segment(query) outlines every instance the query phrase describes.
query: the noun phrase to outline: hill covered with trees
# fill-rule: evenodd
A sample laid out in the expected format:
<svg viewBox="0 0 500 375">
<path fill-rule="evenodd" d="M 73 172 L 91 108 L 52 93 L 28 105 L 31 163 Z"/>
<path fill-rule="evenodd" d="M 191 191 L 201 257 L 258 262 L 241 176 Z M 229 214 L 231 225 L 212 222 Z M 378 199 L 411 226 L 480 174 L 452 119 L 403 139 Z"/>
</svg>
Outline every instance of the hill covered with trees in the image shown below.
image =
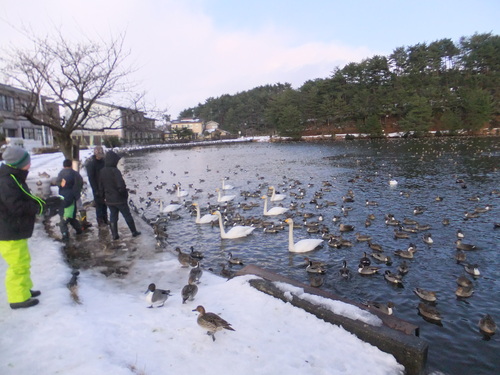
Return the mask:
<svg viewBox="0 0 500 375">
<path fill-rule="evenodd" d="M 500 119 L 499 97 L 500 83 L 500 36 L 487 33 L 460 38 L 456 43 L 449 39 L 396 48 L 389 56 L 374 56 L 357 63 L 352 62 L 341 68 L 336 66 L 330 77 L 309 80 L 296 90 L 288 83 L 262 86 L 233 95 L 223 95 L 217 98 L 208 98 L 205 103 L 181 112 L 180 117 L 196 117 L 217 122 L 225 129 L 233 133 L 240 132 L 244 135 L 262 135 L 275 134 L 297 138 L 305 134 L 330 134 L 350 132 L 360 132 L 377 136 L 389 131 L 424 132 L 431 130 L 447 130 L 452 132 L 460 129 L 474 133 L 485 127 L 498 127 Z"/>
</svg>

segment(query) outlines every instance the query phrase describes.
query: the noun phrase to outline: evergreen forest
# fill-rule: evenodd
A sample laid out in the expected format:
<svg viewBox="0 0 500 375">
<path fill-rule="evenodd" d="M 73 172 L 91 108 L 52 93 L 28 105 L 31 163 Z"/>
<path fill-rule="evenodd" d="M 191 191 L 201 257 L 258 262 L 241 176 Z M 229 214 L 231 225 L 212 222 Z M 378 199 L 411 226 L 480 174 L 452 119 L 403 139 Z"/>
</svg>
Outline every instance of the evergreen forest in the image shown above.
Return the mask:
<svg viewBox="0 0 500 375">
<path fill-rule="evenodd" d="M 207 98 L 205 103 L 182 111 L 180 117 L 195 117 L 218 122 L 222 128 L 233 133 L 247 136 L 272 134 L 297 138 L 303 135 L 348 133 L 357 132 L 376 137 L 394 131 L 416 134 L 421 134 L 430 130 L 453 133 L 460 131 L 476 134 L 485 128 L 498 128 L 500 119 L 499 97 L 500 81 L 500 37 L 490 33 L 476 34 L 469 37 L 461 37 L 457 43 L 448 38 L 406 47 L 398 47 L 388 56 L 373 56 L 358 63 L 352 62 L 341 68 L 335 66 L 330 77 L 313 79 L 306 82 L 299 88 L 295 89 L 288 83 L 270 84 L 232 95 L 226 94 L 216 98 Z"/>
</svg>

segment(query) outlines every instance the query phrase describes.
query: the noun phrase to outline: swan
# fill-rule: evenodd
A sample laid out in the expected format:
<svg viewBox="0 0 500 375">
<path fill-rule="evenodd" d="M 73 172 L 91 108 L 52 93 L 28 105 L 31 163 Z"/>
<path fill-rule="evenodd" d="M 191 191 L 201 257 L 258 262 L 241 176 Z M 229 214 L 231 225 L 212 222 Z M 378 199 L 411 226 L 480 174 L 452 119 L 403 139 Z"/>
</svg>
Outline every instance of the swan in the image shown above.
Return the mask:
<svg viewBox="0 0 500 375">
<path fill-rule="evenodd" d="M 284 194 L 276 194 L 275 188 L 272 185 L 270 188 L 272 191 L 272 195 L 270 200 L 273 201 L 280 201 L 285 199 L 286 197 L 286 195 Z"/>
<path fill-rule="evenodd" d="M 289 246 L 288 248 L 290 252 L 302 253 L 311 251 L 315 249 L 323 244 L 323 239 L 305 239 L 301 240 L 294 244 L 293 235 L 293 221 L 290 217 L 284 221 L 289 225 Z"/>
<path fill-rule="evenodd" d="M 234 189 L 234 186 L 233 186 L 229 184 L 225 184 L 225 179 L 227 178 L 222 178 L 222 190 L 230 190 Z"/>
<path fill-rule="evenodd" d="M 184 197 L 188 195 L 188 192 L 184 190 L 181 190 L 180 184 L 178 184 L 176 185 L 177 189 L 177 197 Z"/>
<path fill-rule="evenodd" d="M 280 215 L 288 211 L 288 209 L 283 207 L 273 207 L 269 210 L 267 210 L 267 197 L 268 196 L 264 195 L 260 198 L 264 199 L 264 207 L 263 214 L 266 216 L 273 216 Z"/>
<path fill-rule="evenodd" d="M 228 202 L 233 200 L 236 196 L 237 195 L 228 195 L 222 196 L 221 193 L 220 189 L 216 189 L 216 190 L 218 193 L 217 203 L 218 202 Z"/>
<path fill-rule="evenodd" d="M 209 214 L 206 214 L 201 217 L 199 205 L 197 203 L 193 203 L 193 207 L 194 205 L 196 209 L 196 218 L 195 223 L 198 224 L 208 224 L 218 219 L 216 215 Z"/>
<path fill-rule="evenodd" d="M 164 207 L 163 206 L 163 200 L 160 200 L 160 212 L 163 213 L 168 213 L 176 211 L 183 207 L 179 204 L 175 204 L 171 202 L 170 204 Z"/>
<path fill-rule="evenodd" d="M 221 214 L 219 211 L 216 211 L 212 214 L 218 216 L 220 230 L 221 238 L 224 239 L 233 239 L 245 237 L 252 233 L 255 228 L 256 227 L 244 226 L 235 226 L 230 229 L 227 233 L 225 232 Z"/>
</svg>

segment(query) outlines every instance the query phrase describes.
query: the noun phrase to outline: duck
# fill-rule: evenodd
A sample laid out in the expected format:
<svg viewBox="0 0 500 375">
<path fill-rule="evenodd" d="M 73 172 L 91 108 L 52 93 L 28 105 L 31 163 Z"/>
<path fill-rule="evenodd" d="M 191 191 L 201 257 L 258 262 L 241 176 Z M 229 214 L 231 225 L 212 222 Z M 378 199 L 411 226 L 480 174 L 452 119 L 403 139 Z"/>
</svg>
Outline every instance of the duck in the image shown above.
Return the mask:
<svg viewBox="0 0 500 375">
<path fill-rule="evenodd" d="M 457 278 L 457 283 L 459 286 L 466 287 L 470 287 L 473 285 L 472 281 L 465 276 L 461 276 Z"/>
<path fill-rule="evenodd" d="M 474 276 L 480 276 L 480 272 L 477 264 L 464 264 L 464 268 L 466 272 Z"/>
<path fill-rule="evenodd" d="M 230 279 L 233 277 L 234 277 L 235 273 L 234 271 L 229 270 L 225 268 L 227 266 L 224 264 L 220 264 L 222 268 L 219 274 L 225 278 Z"/>
<path fill-rule="evenodd" d="M 390 270 L 386 270 L 384 273 L 384 278 L 385 280 L 398 286 L 403 286 L 402 278 L 401 275 L 392 273 Z"/>
<path fill-rule="evenodd" d="M 478 324 L 481 332 L 489 336 L 495 334 L 497 327 L 496 323 L 495 322 L 492 317 L 488 314 L 485 314 L 480 320 Z"/>
<path fill-rule="evenodd" d="M 434 244 L 433 243 L 434 241 L 433 240 L 430 233 L 425 233 L 423 236 L 423 242 L 427 244 L 428 245 Z"/>
<path fill-rule="evenodd" d="M 465 254 L 462 250 L 458 250 L 455 254 L 455 256 L 454 257 L 458 264 L 465 261 L 466 259 L 466 252 Z"/>
<path fill-rule="evenodd" d="M 209 224 L 218 219 L 216 215 L 210 214 L 206 214 L 202 216 L 201 217 L 199 205 L 196 203 L 191 204 L 196 207 L 196 216 L 195 223 L 198 224 Z"/>
<path fill-rule="evenodd" d="M 398 181 L 395 179 L 390 179 L 389 181 L 389 185 L 393 187 L 397 186 L 398 185 Z"/>
<path fill-rule="evenodd" d="M 410 244 L 407 250 L 398 250 L 394 251 L 394 254 L 400 257 L 407 259 L 413 259 L 414 255 L 414 254 L 416 251 L 416 246 L 412 244 Z"/>
<path fill-rule="evenodd" d="M 232 253 L 230 251 L 228 254 L 228 262 L 233 265 L 242 265 L 244 264 L 242 259 L 241 258 L 237 258 L 233 257 Z"/>
<path fill-rule="evenodd" d="M 390 265 L 392 264 L 392 260 L 390 256 L 375 252 L 370 255 L 375 259 L 380 262 L 387 263 L 385 264 Z"/>
<path fill-rule="evenodd" d="M 293 219 L 288 218 L 284 221 L 289 225 L 289 242 L 288 249 L 290 252 L 301 253 L 308 252 L 314 250 L 319 247 L 323 245 L 323 239 L 304 239 L 297 241 L 299 242 L 294 243 L 293 234 Z"/>
<path fill-rule="evenodd" d="M 370 266 L 371 262 L 369 258 L 368 259 L 367 255 L 365 251 L 363 257 L 361 257 L 359 261 L 360 265 L 365 266 Z"/>
<path fill-rule="evenodd" d="M 327 263 L 321 261 L 317 261 L 313 260 L 308 257 L 305 257 L 304 260 L 306 266 L 312 264 L 313 267 L 326 267 L 327 265 Z"/>
<path fill-rule="evenodd" d="M 404 259 L 403 261 L 398 267 L 398 272 L 402 275 L 406 275 L 409 271 L 409 267 L 406 261 Z"/>
<path fill-rule="evenodd" d="M 193 280 L 189 279 L 188 284 L 183 287 L 181 292 L 182 298 L 182 303 L 185 304 L 187 300 L 193 300 L 196 295 L 198 291 L 198 287 L 194 282 Z"/>
<path fill-rule="evenodd" d="M 277 194 L 273 185 L 269 188 L 272 190 L 272 194 L 270 199 L 272 202 L 284 200 L 286 197 L 286 195 L 284 194 Z"/>
<path fill-rule="evenodd" d="M 374 251 L 383 252 L 383 249 L 381 245 L 379 244 L 373 243 L 370 241 L 372 240 L 368 241 L 368 247 Z"/>
<path fill-rule="evenodd" d="M 203 271 L 201 268 L 199 260 L 197 263 L 196 261 L 196 266 L 191 269 L 190 272 L 188 280 L 190 280 L 195 283 L 199 283 L 199 279 L 200 280 L 203 273 Z"/>
<path fill-rule="evenodd" d="M 322 286 L 324 282 L 324 276 L 323 278 L 322 274 L 316 273 L 310 273 L 309 276 L 309 282 L 310 286 L 317 288 L 318 288 Z"/>
<path fill-rule="evenodd" d="M 358 231 L 355 235 L 358 242 L 371 241 L 372 237 L 368 235 L 360 234 Z"/>
<path fill-rule="evenodd" d="M 441 322 L 442 318 L 438 310 L 434 307 L 421 302 L 418 306 L 418 310 L 420 314 L 420 315 L 429 320 L 436 322 Z"/>
<path fill-rule="evenodd" d="M 394 231 L 394 237 L 397 239 L 407 239 L 409 238 L 409 234 L 406 232 L 395 230 Z"/>
<path fill-rule="evenodd" d="M 195 259 L 203 259 L 204 257 L 203 253 L 200 251 L 194 250 L 194 248 L 192 245 L 190 248 L 190 256 Z"/>
<path fill-rule="evenodd" d="M 396 305 L 394 303 L 390 301 L 386 303 L 382 303 L 373 301 L 367 301 L 365 305 L 370 308 L 374 309 L 387 315 L 392 315 L 393 313 L 393 309 Z"/>
<path fill-rule="evenodd" d="M 462 298 L 468 298 L 472 296 L 474 292 L 473 287 L 471 286 L 468 287 L 458 286 L 455 292 L 456 296 Z"/>
<path fill-rule="evenodd" d="M 353 225 L 349 225 L 341 223 L 339 226 L 339 231 L 342 232 L 347 232 L 354 231 L 354 229 L 355 229 Z"/>
<path fill-rule="evenodd" d="M 469 251 L 476 250 L 476 245 L 468 244 L 462 242 L 461 239 L 457 239 L 455 243 L 457 249 L 462 250 Z"/>
<path fill-rule="evenodd" d="M 346 260 L 343 260 L 343 265 L 339 272 L 340 272 L 341 277 L 345 278 L 343 279 L 347 279 L 349 278 L 351 274 L 349 269 L 347 267 Z"/>
<path fill-rule="evenodd" d="M 148 308 L 151 308 L 156 305 L 156 307 L 163 307 L 168 298 L 171 295 L 169 290 L 158 289 L 154 283 L 150 283 L 145 293 L 146 295 L 147 293 L 146 300 L 150 305 Z"/>
<path fill-rule="evenodd" d="M 429 302 L 434 302 L 437 300 L 436 293 L 435 291 L 423 290 L 425 289 L 419 288 L 418 287 L 413 289 L 413 292 L 419 297 L 423 300 Z"/>
<path fill-rule="evenodd" d="M 371 266 L 364 266 L 361 264 L 359 264 L 358 269 L 358 273 L 362 275 L 372 275 L 378 272 L 380 268 L 379 267 Z"/>
<path fill-rule="evenodd" d="M 236 197 L 236 195 L 226 195 L 222 196 L 220 189 L 216 189 L 217 194 L 218 192 L 217 202 L 221 203 L 222 202 L 229 202 L 235 199 Z"/>
<path fill-rule="evenodd" d="M 207 312 L 203 306 L 199 305 L 193 311 L 200 312 L 197 318 L 197 322 L 199 326 L 207 330 L 207 334 L 212 337 L 212 338 L 215 343 L 215 333 L 220 330 L 224 329 L 232 331 L 235 331 L 228 322 L 215 313 Z"/>
<path fill-rule="evenodd" d="M 225 184 L 226 177 L 225 179 L 225 177 L 221 179 L 222 181 L 222 190 L 230 190 L 234 189 L 234 186 L 233 186 L 229 184 Z"/>
<path fill-rule="evenodd" d="M 178 260 L 182 267 L 184 267 L 184 268 L 189 266 L 196 265 L 196 260 L 192 258 L 189 254 L 185 253 L 183 253 L 179 247 L 176 247 L 175 250 L 178 254 Z"/>
<path fill-rule="evenodd" d="M 311 261 L 309 261 L 309 265 L 306 267 L 306 271 L 310 273 L 323 274 L 327 273 L 326 272 L 325 268 L 322 266 L 318 264 L 313 264 L 313 262 Z"/>
<path fill-rule="evenodd" d="M 233 239 L 245 237 L 251 234 L 256 228 L 256 227 L 238 225 L 230 228 L 228 232 L 225 231 L 220 211 L 214 211 L 213 214 L 218 216 L 220 232 L 221 239 Z"/>
<path fill-rule="evenodd" d="M 267 210 L 267 198 L 269 198 L 265 195 L 264 195 L 260 198 L 264 199 L 264 204 L 263 215 L 266 216 L 275 216 L 283 214 L 288 211 L 288 208 L 282 207 L 277 207 L 279 206 L 273 207 L 269 210 Z"/>
</svg>

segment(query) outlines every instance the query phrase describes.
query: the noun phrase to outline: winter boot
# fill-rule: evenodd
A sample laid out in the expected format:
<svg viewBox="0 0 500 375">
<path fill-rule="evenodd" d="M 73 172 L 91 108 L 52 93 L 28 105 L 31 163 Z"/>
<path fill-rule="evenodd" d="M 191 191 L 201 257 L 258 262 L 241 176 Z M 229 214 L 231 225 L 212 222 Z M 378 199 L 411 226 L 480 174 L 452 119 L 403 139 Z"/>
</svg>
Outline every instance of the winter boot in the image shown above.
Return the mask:
<svg viewBox="0 0 500 375">
<path fill-rule="evenodd" d="M 26 308 L 31 307 L 37 305 L 39 302 L 39 300 L 37 299 L 31 298 L 23 302 L 15 303 L 10 303 L 11 310 L 12 309 Z"/>
<path fill-rule="evenodd" d="M 110 227 L 112 235 L 112 239 L 114 240 L 118 240 L 119 239 L 117 223 L 110 223 Z"/>
<path fill-rule="evenodd" d="M 133 222 L 128 222 L 129 229 L 131 230 L 132 234 L 133 237 L 137 237 L 137 236 L 141 235 L 141 232 L 137 231 L 136 227 L 134 222 L 132 221 Z"/>
<path fill-rule="evenodd" d="M 59 224 L 61 232 L 62 237 L 62 241 L 66 242 L 69 241 L 69 234 L 67 222 L 62 216 Z"/>
<path fill-rule="evenodd" d="M 67 219 L 67 220 L 75 230 L 77 235 L 79 235 L 83 233 L 83 231 L 80 223 L 81 222 L 76 219 Z"/>
<path fill-rule="evenodd" d="M 80 217 L 80 223 L 83 230 L 85 230 L 92 226 L 92 224 L 87 221 L 87 215 L 86 210 L 81 210 L 79 211 Z"/>
</svg>

